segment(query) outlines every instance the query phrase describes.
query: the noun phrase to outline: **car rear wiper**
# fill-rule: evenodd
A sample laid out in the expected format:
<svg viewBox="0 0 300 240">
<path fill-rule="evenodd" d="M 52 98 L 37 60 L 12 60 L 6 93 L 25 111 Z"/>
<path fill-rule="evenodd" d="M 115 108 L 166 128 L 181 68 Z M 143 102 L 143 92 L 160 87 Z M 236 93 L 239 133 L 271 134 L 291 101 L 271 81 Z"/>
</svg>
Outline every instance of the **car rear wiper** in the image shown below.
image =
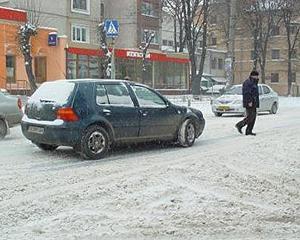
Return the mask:
<svg viewBox="0 0 300 240">
<path fill-rule="evenodd" d="M 55 101 L 54 100 L 44 99 L 40 99 L 40 102 L 47 103 L 55 103 Z"/>
</svg>

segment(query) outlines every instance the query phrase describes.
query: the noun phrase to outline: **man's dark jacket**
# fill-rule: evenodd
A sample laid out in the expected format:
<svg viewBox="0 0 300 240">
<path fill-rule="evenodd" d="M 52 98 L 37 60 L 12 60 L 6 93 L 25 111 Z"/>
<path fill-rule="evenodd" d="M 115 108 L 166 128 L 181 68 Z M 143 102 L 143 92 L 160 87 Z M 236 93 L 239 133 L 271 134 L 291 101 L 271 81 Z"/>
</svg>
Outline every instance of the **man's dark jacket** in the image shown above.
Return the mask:
<svg viewBox="0 0 300 240">
<path fill-rule="evenodd" d="M 247 108 L 251 108 L 249 106 L 250 101 L 254 107 L 259 108 L 259 95 L 258 86 L 254 79 L 248 78 L 243 84 L 243 90 L 242 88 L 243 96 L 243 107 Z"/>
</svg>

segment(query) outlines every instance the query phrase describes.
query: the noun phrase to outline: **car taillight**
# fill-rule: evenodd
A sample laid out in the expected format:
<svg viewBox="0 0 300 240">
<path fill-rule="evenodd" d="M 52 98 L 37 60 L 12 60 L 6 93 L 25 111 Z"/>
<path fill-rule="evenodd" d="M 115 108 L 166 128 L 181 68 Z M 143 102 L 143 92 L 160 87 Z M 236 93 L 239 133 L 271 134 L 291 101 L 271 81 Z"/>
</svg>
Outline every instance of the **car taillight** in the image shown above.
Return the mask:
<svg viewBox="0 0 300 240">
<path fill-rule="evenodd" d="M 17 105 L 20 111 L 22 108 L 22 102 L 20 98 L 18 98 L 17 103 Z"/>
<path fill-rule="evenodd" d="M 66 108 L 61 108 L 57 110 L 57 119 L 60 119 L 65 121 L 70 122 L 78 121 L 79 119 L 79 118 L 75 112 L 74 112 L 73 108 L 68 107 Z"/>
</svg>

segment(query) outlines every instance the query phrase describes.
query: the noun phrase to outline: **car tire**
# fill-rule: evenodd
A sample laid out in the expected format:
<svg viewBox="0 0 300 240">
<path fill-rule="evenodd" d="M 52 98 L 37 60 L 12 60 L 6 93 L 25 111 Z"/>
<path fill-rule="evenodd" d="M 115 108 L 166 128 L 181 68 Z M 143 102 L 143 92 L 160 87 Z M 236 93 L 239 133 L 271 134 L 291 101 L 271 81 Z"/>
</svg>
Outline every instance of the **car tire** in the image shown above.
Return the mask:
<svg viewBox="0 0 300 240">
<path fill-rule="evenodd" d="M 0 140 L 4 138 L 7 134 L 8 132 L 8 128 L 6 123 L 5 120 L 0 119 Z"/>
<path fill-rule="evenodd" d="M 186 119 L 182 124 L 179 129 L 178 134 L 178 142 L 180 146 L 185 147 L 189 147 L 193 145 L 196 138 L 196 130 L 194 122 L 190 119 Z"/>
<path fill-rule="evenodd" d="M 221 117 L 222 115 L 222 113 L 216 112 L 214 112 L 214 115 L 217 117 Z"/>
<path fill-rule="evenodd" d="M 271 108 L 270 113 L 272 114 L 276 114 L 278 110 L 278 106 L 277 103 L 274 102 Z"/>
<path fill-rule="evenodd" d="M 93 125 L 93 126 L 88 127 L 83 134 L 81 141 L 81 154 L 85 159 L 89 159 L 94 160 L 103 158 L 106 154 L 109 148 L 109 135 L 106 130 L 102 127 L 97 125 Z"/>
<path fill-rule="evenodd" d="M 53 151 L 57 149 L 59 147 L 56 145 L 52 145 L 40 143 L 36 143 L 34 144 L 42 150 L 47 151 Z"/>
</svg>

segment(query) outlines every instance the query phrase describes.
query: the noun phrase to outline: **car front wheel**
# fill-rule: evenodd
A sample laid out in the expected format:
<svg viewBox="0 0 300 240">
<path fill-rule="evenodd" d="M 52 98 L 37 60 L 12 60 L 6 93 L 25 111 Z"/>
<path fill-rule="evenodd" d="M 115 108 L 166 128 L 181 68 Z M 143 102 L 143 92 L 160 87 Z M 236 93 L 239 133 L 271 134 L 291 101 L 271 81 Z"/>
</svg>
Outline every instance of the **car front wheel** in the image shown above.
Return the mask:
<svg viewBox="0 0 300 240">
<path fill-rule="evenodd" d="M 276 114 L 278 109 L 278 107 L 277 103 L 273 103 L 273 104 L 270 111 L 271 114 Z"/>
<path fill-rule="evenodd" d="M 0 119 L 0 140 L 4 138 L 7 134 L 8 130 L 6 123 L 4 120 Z"/>
<path fill-rule="evenodd" d="M 97 125 L 90 126 L 92 127 L 87 128 L 82 137 L 81 144 L 81 155 L 86 159 L 98 159 L 103 158 L 106 154 L 108 150 L 109 146 L 109 136 L 106 130 L 103 128 Z"/>
<path fill-rule="evenodd" d="M 180 146 L 185 147 L 189 147 L 193 145 L 196 137 L 195 125 L 191 119 L 188 119 L 184 121 L 181 126 L 178 133 L 178 141 Z"/>
</svg>

